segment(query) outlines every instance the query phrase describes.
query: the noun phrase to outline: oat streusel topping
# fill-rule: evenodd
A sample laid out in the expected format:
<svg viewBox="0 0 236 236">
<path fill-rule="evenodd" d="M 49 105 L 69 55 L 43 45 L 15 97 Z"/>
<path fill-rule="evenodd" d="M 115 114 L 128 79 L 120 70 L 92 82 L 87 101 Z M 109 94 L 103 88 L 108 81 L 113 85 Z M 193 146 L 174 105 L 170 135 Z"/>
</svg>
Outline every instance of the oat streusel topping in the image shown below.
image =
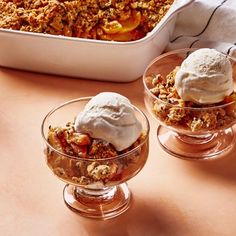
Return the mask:
<svg viewBox="0 0 236 236">
<path fill-rule="evenodd" d="M 122 41 L 130 41 L 140 39 L 150 32 L 163 17 L 169 9 L 174 0 L 87 0 L 0 0 L 0 28 L 58 35 L 70 36 L 75 37 L 91 39 Z"/>
</svg>

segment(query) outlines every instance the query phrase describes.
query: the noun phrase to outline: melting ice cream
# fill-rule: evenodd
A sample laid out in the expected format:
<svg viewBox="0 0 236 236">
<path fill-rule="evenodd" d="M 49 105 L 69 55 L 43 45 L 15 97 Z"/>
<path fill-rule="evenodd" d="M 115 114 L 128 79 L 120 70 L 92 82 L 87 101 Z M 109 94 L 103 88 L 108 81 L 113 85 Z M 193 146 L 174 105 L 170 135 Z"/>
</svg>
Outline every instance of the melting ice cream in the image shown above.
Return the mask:
<svg viewBox="0 0 236 236">
<path fill-rule="evenodd" d="M 115 147 L 117 151 L 121 151 L 130 146 L 137 140 L 140 135 L 142 131 L 142 126 L 136 117 L 134 109 L 132 105 L 129 100 L 125 97 L 117 93 L 109 92 L 104 92 L 97 95 L 90 100 L 86 105 L 83 111 L 79 113 L 76 119 L 75 123 L 75 127 L 76 131 L 83 133 L 88 133 L 91 137 L 101 139 L 106 141 L 110 143 Z"/>
<path fill-rule="evenodd" d="M 219 52 L 214 49 L 203 48 L 195 51 L 192 53 L 184 60 L 176 74 L 175 83 L 176 88 L 179 95 L 184 101 L 191 101 L 196 103 L 205 104 L 211 104 L 221 102 L 225 97 L 229 95 L 233 92 L 233 84 L 232 69 L 231 64 L 227 56 Z"/>
</svg>

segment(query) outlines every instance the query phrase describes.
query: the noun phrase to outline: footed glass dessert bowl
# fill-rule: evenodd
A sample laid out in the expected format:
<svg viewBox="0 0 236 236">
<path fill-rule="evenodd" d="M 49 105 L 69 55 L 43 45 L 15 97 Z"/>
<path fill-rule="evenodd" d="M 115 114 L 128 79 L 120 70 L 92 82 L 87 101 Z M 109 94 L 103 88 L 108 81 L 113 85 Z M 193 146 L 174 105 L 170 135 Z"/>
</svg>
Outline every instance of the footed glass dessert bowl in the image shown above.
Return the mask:
<svg viewBox="0 0 236 236">
<path fill-rule="evenodd" d="M 86 104 L 90 101 L 92 97 L 85 97 L 69 101 L 55 108 L 48 113 L 44 119 L 42 125 L 42 135 L 46 145 L 45 153 L 48 166 L 51 170 L 58 178 L 66 183 L 63 194 L 64 201 L 69 208 L 74 211 L 83 216 L 96 219 L 107 219 L 115 217 L 123 213 L 129 208 L 131 199 L 131 193 L 127 185 L 126 181 L 134 177 L 144 166 L 148 157 L 149 145 L 148 137 L 149 135 L 149 123 L 144 113 L 136 107 L 132 105 L 134 113 L 142 128 L 142 132 L 136 141 L 127 148 L 121 151 L 117 151 L 114 146 L 100 139 L 94 138 L 85 133 L 76 132 L 74 123 L 76 116 L 83 110 Z"/>
<path fill-rule="evenodd" d="M 231 91 L 218 102 L 207 103 L 201 102 L 207 99 L 209 100 L 219 93 L 218 88 L 225 83 L 226 79 L 222 82 L 218 80 L 219 86 L 217 83 L 220 72 L 213 71 L 214 68 L 220 68 L 222 64 L 212 62 L 212 65 L 205 65 L 202 60 L 199 67 L 204 68 L 198 73 L 185 71 L 182 73 L 183 77 L 182 84 L 185 82 L 188 86 L 178 89 L 179 84 L 176 81 L 178 71 L 185 60 L 194 52 L 199 49 L 181 49 L 163 54 L 150 63 L 143 76 L 144 90 L 144 98 L 147 109 L 158 122 L 157 134 L 157 138 L 162 148 L 171 155 L 184 159 L 196 160 L 211 159 L 218 158 L 223 153 L 229 150 L 234 145 L 235 137 L 232 127 L 236 122 L 236 93 Z M 232 78 L 235 82 L 235 64 L 236 60 L 230 56 L 224 55 L 229 61 L 232 67 Z M 211 88 L 207 80 L 206 72 L 210 71 L 211 76 L 215 81 Z M 189 97 L 198 98 L 200 102 L 189 101 L 182 98 L 187 92 Z M 200 86 L 196 83 L 199 78 L 202 79 Z M 193 64 L 192 67 L 194 71 L 198 65 Z M 216 73 L 218 77 L 213 78 L 213 73 Z M 190 73 L 194 73 L 190 79 L 188 77 Z M 232 91 L 234 85 L 232 80 Z M 184 69 L 187 67 L 185 62 Z M 197 94 L 200 90 L 201 94 Z M 178 94 L 181 93 L 182 97 Z"/>
</svg>

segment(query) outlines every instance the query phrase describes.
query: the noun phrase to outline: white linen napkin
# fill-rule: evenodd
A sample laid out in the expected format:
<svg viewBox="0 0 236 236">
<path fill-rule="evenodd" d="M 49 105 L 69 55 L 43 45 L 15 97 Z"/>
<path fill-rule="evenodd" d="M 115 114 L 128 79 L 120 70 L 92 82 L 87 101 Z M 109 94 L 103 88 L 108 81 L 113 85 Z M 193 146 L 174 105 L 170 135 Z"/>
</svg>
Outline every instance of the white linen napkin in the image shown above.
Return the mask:
<svg viewBox="0 0 236 236">
<path fill-rule="evenodd" d="M 165 51 L 168 51 L 181 48 L 204 48 L 202 47 L 214 48 L 224 53 L 234 56 L 236 56 L 236 0 L 197 0 L 192 3 L 192 5 L 180 12 L 177 17 L 176 22 L 175 28 L 170 41 Z"/>
</svg>

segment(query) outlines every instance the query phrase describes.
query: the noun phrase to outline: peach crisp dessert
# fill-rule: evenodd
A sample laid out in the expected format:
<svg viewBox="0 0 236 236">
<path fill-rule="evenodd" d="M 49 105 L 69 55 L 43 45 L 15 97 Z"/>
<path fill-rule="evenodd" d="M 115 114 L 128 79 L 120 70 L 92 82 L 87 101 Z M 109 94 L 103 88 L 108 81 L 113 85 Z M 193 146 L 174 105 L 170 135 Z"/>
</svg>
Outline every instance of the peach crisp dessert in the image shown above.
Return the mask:
<svg viewBox="0 0 236 236">
<path fill-rule="evenodd" d="M 176 67 L 176 68 L 165 76 L 158 74 L 149 75 L 145 80 L 148 86 L 150 91 L 156 99 L 153 103 L 152 112 L 158 119 L 162 123 L 177 130 L 183 130 L 196 133 L 207 132 L 212 132 L 230 127 L 236 121 L 236 92 L 233 90 L 234 88 L 231 63 L 227 56 L 215 50 L 216 49 L 203 48 L 195 51 L 188 55 L 181 65 Z"/>
<path fill-rule="evenodd" d="M 148 153 L 147 130 L 144 129 L 141 123 L 136 117 L 134 108 L 126 97 L 115 93 L 105 92 L 99 94 L 91 99 L 85 106 L 83 111 L 79 112 L 75 120 L 69 121 L 64 127 L 58 126 L 50 126 L 47 134 L 48 143 L 52 148 L 47 147 L 46 155 L 48 165 L 55 175 L 64 181 L 71 184 L 79 186 L 85 186 L 91 188 L 96 188 L 115 185 L 115 184 L 126 181 L 139 172 L 146 162 Z"/>
</svg>

